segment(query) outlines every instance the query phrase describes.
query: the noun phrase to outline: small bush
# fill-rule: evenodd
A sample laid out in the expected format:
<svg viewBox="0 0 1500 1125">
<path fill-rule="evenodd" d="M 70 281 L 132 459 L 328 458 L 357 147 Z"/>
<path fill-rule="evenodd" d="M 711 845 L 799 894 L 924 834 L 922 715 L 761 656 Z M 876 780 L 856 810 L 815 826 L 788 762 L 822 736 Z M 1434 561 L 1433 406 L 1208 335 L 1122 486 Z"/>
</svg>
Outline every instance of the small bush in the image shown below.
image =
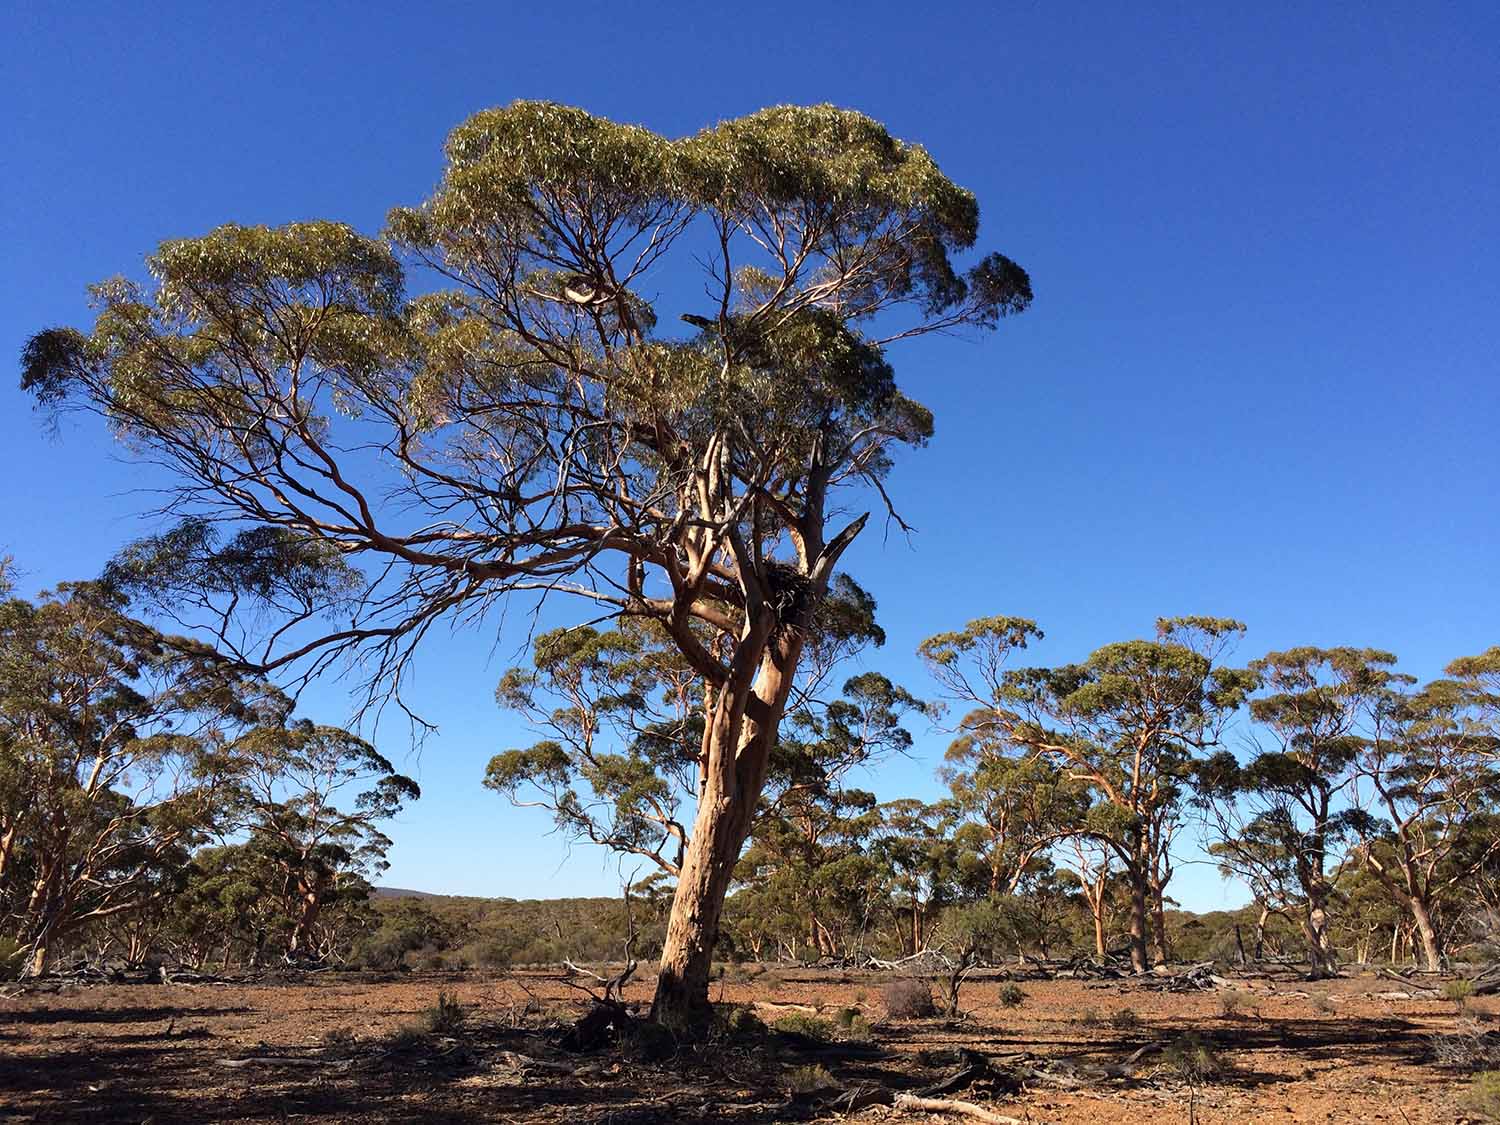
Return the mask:
<svg viewBox="0 0 1500 1125">
<path fill-rule="evenodd" d="M 1474 993 L 1474 985 L 1471 980 L 1460 978 L 1445 982 L 1441 989 L 1441 994 L 1444 999 L 1454 1003 L 1462 1011 L 1467 1008 L 1468 1002 Z"/>
<path fill-rule="evenodd" d="M 1026 998 L 1026 994 L 1020 986 L 1014 983 L 1006 983 L 998 990 L 997 999 L 1001 1006 L 1007 1008 L 1016 1008 L 1023 1004 Z"/>
<path fill-rule="evenodd" d="M 838 1086 L 830 1072 L 822 1065 L 806 1065 L 794 1068 L 786 1075 L 787 1087 L 792 1094 L 809 1094 Z"/>
<path fill-rule="evenodd" d="M 714 1031 L 719 1037 L 741 1039 L 758 1037 L 766 1033 L 766 1026 L 755 1014 L 752 1009 L 746 1006 L 720 1004 L 714 1008 Z"/>
<path fill-rule="evenodd" d="M 641 1021 L 632 1023 L 625 1037 L 625 1047 L 631 1056 L 645 1062 L 660 1062 L 675 1055 L 678 1045 L 676 1037 L 670 1029 L 659 1024 Z"/>
<path fill-rule="evenodd" d="M 1229 1070 L 1228 1065 L 1212 1045 L 1195 1034 L 1189 1033 L 1175 1040 L 1164 1049 L 1163 1054 L 1165 1062 L 1184 1079 L 1194 1086 L 1217 1080 Z"/>
<path fill-rule="evenodd" d="M 1258 1004 L 1255 997 L 1245 991 L 1229 991 L 1219 995 L 1219 1002 L 1221 1014 L 1227 1018 L 1234 1018 L 1257 1010 Z"/>
<path fill-rule="evenodd" d="M 1138 1028 L 1142 1022 L 1138 1014 L 1132 1008 L 1122 1008 L 1113 1013 L 1109 1019 L 1110 1027 L 1116 1030 L 1132 1030 Z"/>
<path fill-rule="evenodd" d="M 803 1036 L 810 1039 L 822 1041 L 831 1040 L 834 1036 L 833 1026 L 826 1021 L 810 1015 L 799 1013 L 790 1013 L 779 1018 L 774 1022 L 773 1027 L 779 1032 Z"/>
<path fill-rule="evenodd" d="M 0 980 L 7 980 L 14 979 L 19 976 L 26 961 L 27 949 L 18 942 L 8 937 L 0 936 Z"/>
<path fill-rule="evenodd" d="M 440 990 L 435 1005 L 422 1013 L 420 1025 L 431 1034 L 450 1035 L 456 1032 L 468 1017 L 468 1010 L 459 1002 L 457 995 Z"/>
<path fill-rule="evenodd" d="M 872 1028 L 864 1016 L 860 1015 L 855 1017 L 843 1031 L 843 1038 L 856 1041 L 869 1041 L 872 1037 Z"/>
<path fill-rule="evenodd" d="M 1454 1033 L 1434 1036 L 1429 1039 L 1430 1051 L 1434 1061 L 1443 1067 L 1470 1073 L 1494 1070 L 1500 1066 L 1500 1041 L 1483 1031 L 1477 1022 L 1463 1019 Z"/>
<path fill-rule="evenodd" d="M 901 979 L 890 982 L 882 990 L 882 1000 L 889 1015 L 894 1018 L 923 1018 L 932 1016 L 936 1010 L 930 986 L 925 982 L 912 979 Z"/>
<path fill-rule="evenodd" d="M 1488 1070 L 1475 1076 L 1463 1100 L 1467 1109 L 1483 1120 L 1500 1121 L 1500 1071 Z"/>
<path fill-rule="evenodd" d="M 838 1010 L 834 1017 L 834 1023 L 842 1030 L 851 1026 L 855 1020 L 861 1018 L 861 1011 L 855 1007 L 845 1007 Z"/>
<path fill-rule="evenodd" d="M 388 1037 L 387 1044 L 390 1049 L 396 1051 L 413 1050 L 427 1043 L 429 1037 L 426 1029 L 416 1024 L 406 1024 L 401 1026 Z"/>
</svg>

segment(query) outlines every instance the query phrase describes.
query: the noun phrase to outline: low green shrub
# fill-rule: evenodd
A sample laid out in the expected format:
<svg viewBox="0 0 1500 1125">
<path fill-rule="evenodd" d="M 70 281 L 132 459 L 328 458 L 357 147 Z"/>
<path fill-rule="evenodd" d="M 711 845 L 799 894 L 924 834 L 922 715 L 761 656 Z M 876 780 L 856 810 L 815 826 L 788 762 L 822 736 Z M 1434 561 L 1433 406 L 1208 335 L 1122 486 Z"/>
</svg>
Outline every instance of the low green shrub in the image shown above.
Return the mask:
<svg viewBox="0 0 1500 1125">
<path fill-rule="evenodd" d="M 836 1087 L 837 1083 L 829 1071 L 821 1065 L 804 1065 L 792 1069 L 786 1076 L 786 1086 L 792 1094 L 809 1094 Z"/>
<path fill-rule="evenodd" d="M 1483 1120 L 1500 1121 L 1500 1071 L 1491 1070 L 1482 1072 L 1474 1077 L 1463 1099 L 1466 1108 Z"/>
<path fill-rule="evenodd" d="M 815 1016 L 801 1013 L 790 1013 L 777 1019 L 772 1026 L 779 1032 L 800 1035 L 810 1039 L 825 1041 L 834 1039 L 834 1028 L 830 1023 Z"/>
</svg>

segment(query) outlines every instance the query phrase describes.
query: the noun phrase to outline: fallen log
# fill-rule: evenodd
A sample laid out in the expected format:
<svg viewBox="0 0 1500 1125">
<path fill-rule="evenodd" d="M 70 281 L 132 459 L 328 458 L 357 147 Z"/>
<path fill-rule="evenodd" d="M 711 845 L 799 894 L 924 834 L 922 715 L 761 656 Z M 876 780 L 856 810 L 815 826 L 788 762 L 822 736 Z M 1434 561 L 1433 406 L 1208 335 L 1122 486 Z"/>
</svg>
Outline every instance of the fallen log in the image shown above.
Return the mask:
<svg viewBox="0 0 1500 1125">
<path fill-rule="evenodd" d="M 961 1115 L 995 1125 L 1024 1125 L 1021 1119 L 996 1113 L 974 1103 L 950 1099 L 921 1097 L 909 1094 L 897 1094 L 893 1101 L 893 1108 L 898 1112 L 928 1112 Z"/>
<path fill-rule="evenodd" d="M 347 1069 L 353 1064 L 351 1059 L 317 1059 L 294 1057 L 264 1056 L 254 1056 L 241 1059 L 217 1059 L 215 1065 L 223 1068 L 238 1069 L 256 1067 L 288 1066 L 293 1067 L 327 1067 L 339 1069 Z"/>
<path fill-rule="evenodd" d="M 962 1064 L 960 1069 L 953 1075 L 919 1091 L 917 1096 L 928 1097 L 951 1093 L 965 1088 L 981 1078 L 989 1076 L 992 1072 L 988 1058 L 967 1050 L 961 1050 Z"/>
</svg>

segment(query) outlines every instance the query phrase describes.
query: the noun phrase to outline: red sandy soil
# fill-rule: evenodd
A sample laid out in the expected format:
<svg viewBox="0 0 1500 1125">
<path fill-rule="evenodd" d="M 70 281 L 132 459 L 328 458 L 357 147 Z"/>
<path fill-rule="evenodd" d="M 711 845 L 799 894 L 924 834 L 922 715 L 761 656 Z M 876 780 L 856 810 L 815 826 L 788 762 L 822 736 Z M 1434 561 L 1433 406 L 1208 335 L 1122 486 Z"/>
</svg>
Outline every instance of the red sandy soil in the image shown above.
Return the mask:
<svg viewBox="0 0 1500 1125">
<path fill-rule="evenodd" d="M 801 1006 L 829 1017 L 841 1007 L 857 1007 L 873 1027 L 854 1057 L 781 1036 L 759 1043 L 681 1043 L 663 1059 L 624 1047 L 568 1057 L 557 1049 L 558 1028 L 588 1008 L 586 996 L 546 972 L 503 978 L 417 973 L 386 980 L 318 975 L 302 983 L 66 986 L 56 991 L 6 989 L 0 1002 L 0 1120 L 10 1122 L 424 1122 L 638 1125 L 660 1122 L 770 1123 L 788 1120 L 879 1122 L 966 1121 L 874 1106 L 846 1116 L 789 1097 L 790 1075 L 799 1067 L 821 1065 L 839 1088 L 879 1086 L 911 1092 L 956 1071 L 956 1047 L 996 1058 L 1073 1059 L 1083 1066 L 1120 1063 L 1138 1048 L 1193 1032 L 1213 1047 L 1231 1069 L 1194 1091 L 1152 1051 L 1127 1079 L 1095 1079 L 1064 1090 L 1030 1083 L 1019 1091 L 985 1081 L 951 1095 L 1027 1121 L 1064 1123 L 1187 1122 L 1191 1094 L 1199 1122 L 1388 1122 L 1405 1125 L 1460 1121 L 1467 1078 L 1432 1061 L 1430 1037 L 1455 1031 L 1459 1018 L 1451 1002 L 1376 998 L 1398 986 L 1367 977 L 1318 984 L 1250 979 L 1241 1010 L 1225 1014 L 1221 992 L 1163 993 L 1129 981 L 1029 981 L 1020 1007 L 1003 1008 L 993 979 L 970 982 L 963 992 L 964 1019 L 887 1019 L 878 975 L 772 970 L 758 978 L 715 984 L 715 999 L 758 1004 L 768 1022 Z M 404 1043 L 390 1038 L 432 1006 L 440 988 L 455 993 L 471 1012 L 457 1032 Z M 648 1003 L 651 982 L 640 979 L 625 990 L 631 1003 Z M 1109 1017 L 1127 1007 L 1139 1017 L 1138 1026 L 1115 1028 Z M 280 1060 L 233 1069 L 222 1063 L 249 1057 Z M 1489 1021 L 1489 1001 L 1477 1001 L 1467 1018 Z M 522 1056 L 551 1062 L 541 1070 L 517 1064 Z"/>
</svg>

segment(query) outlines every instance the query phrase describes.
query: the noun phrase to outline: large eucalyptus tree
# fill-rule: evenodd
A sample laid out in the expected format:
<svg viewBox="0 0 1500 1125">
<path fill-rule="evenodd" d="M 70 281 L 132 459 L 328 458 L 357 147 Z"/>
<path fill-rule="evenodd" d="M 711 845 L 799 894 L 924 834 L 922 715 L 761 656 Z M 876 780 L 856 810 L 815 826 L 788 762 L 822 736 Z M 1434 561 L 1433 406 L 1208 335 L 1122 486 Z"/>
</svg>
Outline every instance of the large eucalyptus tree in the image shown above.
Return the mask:
<svg viewBox="0 0 1500 1125">
<path fill-rule="evenodd" d="M 385 238 L 368 238 L 337 222 L 306 222 L 275 229 L 224 226 L 203 237 L 165 243 L 150 260 L 154 289 L 114 280 L 95 289 L 101 312 L 92 333 L 48 329 L 25 349 L 24 382 L 45 405 L 75 405 L 105 415 L 122 441 L 177 473 L 176 510 L 193 516 L 168 554 L 170 592 L 218 615 L 221 646 L 254 668 L 309 676 L 345 656 L 361 657 L 369 699 L 397 698 L 410 655 L 439 620 L 475 621 L 509 593 L 569 591 L 616 615 L 649 620 L 666 633 L 704 683 L 698 797 L 666 940 L 655 1007 L 657 1019 L 680 1026 L 701 1020 L 723 897 L 750 824 L 813 613 L 866 517 L 838 515 L 865 490 L 880 503 L 895 449 L 930 437 L 931 413 L 898 390 L 884 345 L 934 330 L 991 326 L 1032 299 L 1026 272 L 996 253 L 960 273 L 952 258 L 976 243 L 979 208 L 920 147 L 897 140 L 868 116 L 827 106 L 771 108 L 677 141 L 551 103 L 520 103 L 474 115 L 449 137 L 445 177 L 425 205 L 393 211 Z M 278 610 L 268 631 L 246 631 L 243 608 L 254 599 Z M 408 275 L 429 291 L 408 296 Z"/>
</svg>

